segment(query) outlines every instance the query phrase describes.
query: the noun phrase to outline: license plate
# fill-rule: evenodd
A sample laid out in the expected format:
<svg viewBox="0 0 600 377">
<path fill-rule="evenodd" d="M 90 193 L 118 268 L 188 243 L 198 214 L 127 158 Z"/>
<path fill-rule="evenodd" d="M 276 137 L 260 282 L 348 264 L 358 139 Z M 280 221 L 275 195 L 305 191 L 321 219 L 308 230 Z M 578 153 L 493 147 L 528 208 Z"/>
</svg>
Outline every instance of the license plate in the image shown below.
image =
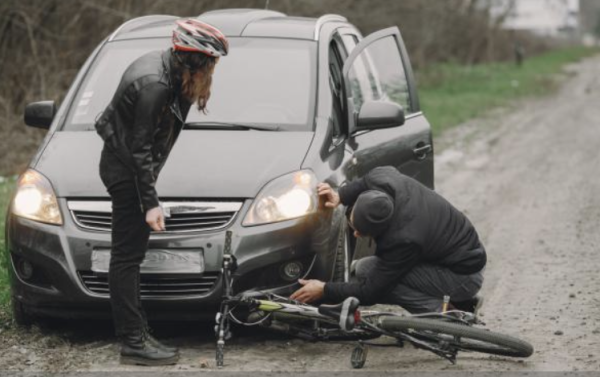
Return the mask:
<svg viewBox="0 0 600 377">
<path fill-rule="evenodd" d="M 177 251 L 169 250 L 147 250 L 145 258 L 140 267 L 141 273 L 148 274 L 196 274 L 203 273 L 205 268 L 203 254 L 202 250 Z M 92 266 L 92 271 L 99 273 L 108 273 L 110 262 L 110 250 L 93 250 L 91 258 Z"/>
</svg>

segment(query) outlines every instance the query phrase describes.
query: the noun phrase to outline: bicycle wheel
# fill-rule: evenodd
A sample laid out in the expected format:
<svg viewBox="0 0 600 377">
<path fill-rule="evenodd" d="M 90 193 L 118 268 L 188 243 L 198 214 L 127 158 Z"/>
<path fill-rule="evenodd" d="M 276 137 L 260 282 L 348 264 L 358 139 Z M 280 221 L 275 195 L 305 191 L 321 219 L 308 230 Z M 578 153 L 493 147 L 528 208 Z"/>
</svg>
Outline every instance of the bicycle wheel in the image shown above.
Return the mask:
<svg viewBox="0 0 600 377">
<path fill-rule="evenodd" d="M 533 351 L 533 346 L 524 341 L 511 336 L 501 334 L 478 328 L 471 327 L 461 324 L 445 322 L 439 320 L 407 317 L 382 317 L 379 321 L 379 325 L 381 329 L 393 332 L 398 331 L 405 332 L 410 335 L 429 342 L 443 342 L 459 350 L 472 351 L 491 354 L 514 357 L 528 357 L 532 355 Z"/>
</svg>

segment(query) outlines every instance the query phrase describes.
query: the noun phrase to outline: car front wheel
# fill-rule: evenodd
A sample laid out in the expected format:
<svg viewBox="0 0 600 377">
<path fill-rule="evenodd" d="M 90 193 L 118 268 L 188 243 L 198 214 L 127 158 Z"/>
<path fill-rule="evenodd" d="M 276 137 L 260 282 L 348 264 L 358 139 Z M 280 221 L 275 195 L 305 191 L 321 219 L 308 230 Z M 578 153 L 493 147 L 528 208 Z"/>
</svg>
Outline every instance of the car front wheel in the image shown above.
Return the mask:
<svg viewBox="0 0 600 377">
<path fill-rule="evenodd" d="M 332 277 L 332 282 L 345 282 L 349 281 L 350 265 L 352 257 L 351 254 L 351 242 L 350 237 L 352 237 L 345 218 L 340 225 L 340 229 L 338 233 L 334 265 L 334 269 Z"/>
<path fill-rule="evenodd" d="M 12 307 L 12 314 L 14 323 L 20 326 L 30 326 L 34 321 L 34 317 L 28 312 L 23 304 L 13 296 L 11 297 Z"/>
</svg>

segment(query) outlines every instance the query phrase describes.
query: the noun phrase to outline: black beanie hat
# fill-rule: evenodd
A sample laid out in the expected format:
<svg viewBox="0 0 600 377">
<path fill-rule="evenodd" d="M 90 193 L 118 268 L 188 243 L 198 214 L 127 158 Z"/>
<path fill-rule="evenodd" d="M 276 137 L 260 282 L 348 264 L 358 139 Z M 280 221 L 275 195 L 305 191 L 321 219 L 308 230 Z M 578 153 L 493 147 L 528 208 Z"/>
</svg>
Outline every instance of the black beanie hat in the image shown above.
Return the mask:
<svg viewBox="0 0 600 377">
<path fill-rule="evenodd" d="M 382 234 L 390 226 L 394 212 L 394 203 L 392 198 L 388 195 L 380 191 L 373 190 L 369 190 L 362 193 L 358 198 L 355 203 L 353 211 L 353 225 L 358 232 L 364 235 L 376 237 Z"/>
</svg>

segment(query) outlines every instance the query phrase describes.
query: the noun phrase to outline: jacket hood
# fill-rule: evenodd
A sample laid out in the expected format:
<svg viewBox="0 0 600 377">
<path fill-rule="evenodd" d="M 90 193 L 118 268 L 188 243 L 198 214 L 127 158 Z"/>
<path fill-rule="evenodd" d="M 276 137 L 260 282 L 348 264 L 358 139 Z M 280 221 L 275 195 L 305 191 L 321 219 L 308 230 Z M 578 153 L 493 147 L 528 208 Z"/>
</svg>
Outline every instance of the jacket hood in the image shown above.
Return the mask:
<svg viewBox="0 0 600 377">
<path fill-rule="evenodd" d="M 216 131 L 212 130 L 183 130 L 180 135 L 157 181 L 156 187 L 160 198 L 253 198 L 266 183 L 277 177 L 293 171 L 299 170 L 313 137 L 313 132 Z M 95 132 L 75 131 L 61 131 L 55 133 L 33 168 L 49 179 L 58 197 L 109 197 L 99 175 L 99 164 L 103 141 Z"/>
</svg>

